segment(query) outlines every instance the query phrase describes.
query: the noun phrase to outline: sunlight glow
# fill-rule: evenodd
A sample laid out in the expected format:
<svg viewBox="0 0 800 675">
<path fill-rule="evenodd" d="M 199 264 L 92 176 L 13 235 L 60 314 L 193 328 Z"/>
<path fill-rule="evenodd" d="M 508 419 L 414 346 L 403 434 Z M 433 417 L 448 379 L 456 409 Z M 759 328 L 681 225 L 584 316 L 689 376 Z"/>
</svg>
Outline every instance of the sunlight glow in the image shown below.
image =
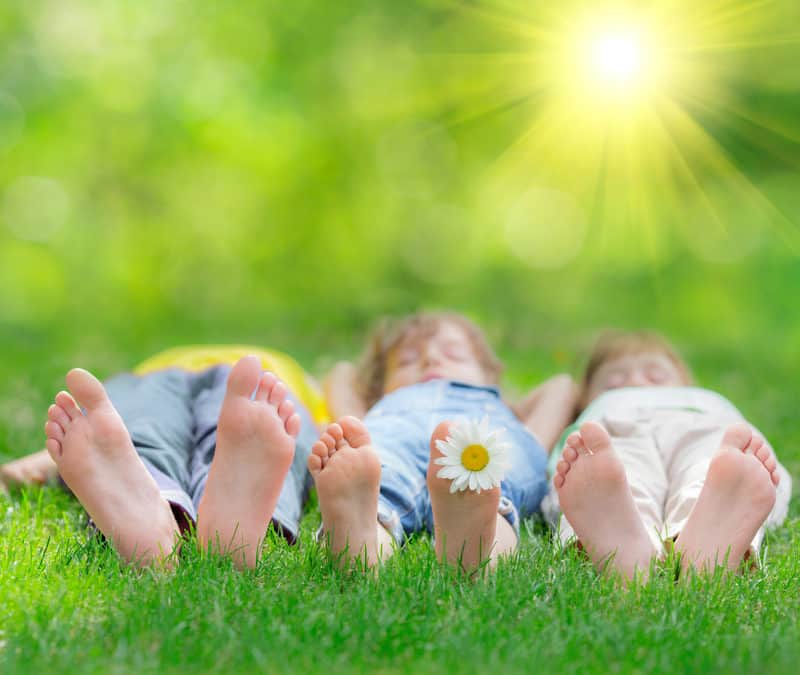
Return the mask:
<svg viewBox="0 0 800 675">
<path fill-rule="evenodd" d="M 629 32 L 615 32 L 598 35 L 590 44 L 589 57 L 589 65 L 599 77 L 614 83 L 629 83 L 641 73 L 642 57 L 638 36 Z"/>
<path fill-rule="evenodd" d="M 548 56 L 548 73 L 543 70 L 539 75 L 551 79 L 553 92 L 568 112 L 574 113 L 576 109 L 591 113 L 592 120 L 608 111 L 615 118 L 619 116 L 622 104 L 629 109 L 646 107 L 657 97 L 665 95 L 670 82 L 667 76 L 674 64 L 674 57 L 667 57 L 677 36 L 669 34 L 666 28 L 641 15 L 631 13 L 610 15 L 588 13 L 580 17 L 561 34 L 556 34 Z"/>
<path fill-rule="evenodd" d="M 470 35 L 481 44 L 467 55 L 454 54 L 458 68 L 443 73 L 441 94 L 467 111 L 452 124 L 454 129 L 465 128 L 467 122 L 517 125 L 481 178 L 487 187 L 487 217 L 510 204 L 523 204 L 508 211 L 505 233 L 507 247 L 533 267 L 566 265 L 578 248 L 601 259 L 636 265 L 670 260 L 682 238 L 691 242 L 690 250 L 709 259 L 728 260 L 751 248 L 737 231 L 776 228 L 794 240 L 792 227 L 741 165 L 743 153 L 764 152 L 764 157 L 797 163 L 782 146 L 799 142 L 785 119 L 752 107 L 756 92 L 787 69 L 781 67 L 800 47 L 792 2 L 729 0 L 723 3 L 705 3 L 694 0 L 570 0 L 515 3 L 504 0 L 473 0 L 465 10 L 465 19 L 477 21 Z M 563 217 L 559 211 L 551 218 L 548 206 L 523 195 L 564 194 L 584 216 L 575 237 L 558 229 Z"/>
</svg>

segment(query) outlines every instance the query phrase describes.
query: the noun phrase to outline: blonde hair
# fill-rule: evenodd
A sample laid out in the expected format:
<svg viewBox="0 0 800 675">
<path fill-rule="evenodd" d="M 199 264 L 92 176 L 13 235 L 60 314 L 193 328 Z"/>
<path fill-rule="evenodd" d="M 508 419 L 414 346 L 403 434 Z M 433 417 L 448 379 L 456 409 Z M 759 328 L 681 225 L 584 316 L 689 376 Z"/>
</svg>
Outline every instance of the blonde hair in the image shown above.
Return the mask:
<svg viewBox="0 0 800 675">
<path fill-rule="evenodd" d="M 601 366 L 608 361 L 622 356 L 646 353 L 658 353 L 667 357 L 677 369 L 686 385 L 691 385 L 694 381 L 691 371 L 674 346 L 664 337 L 655 332 L 645 331 L 605 331 L 596 341 L 591 351 L 581 383 L 581 392 L 579 400 L 579 411 L 583 410 L 588 403 L 588 396 L 593 377 Z"/>
<path fill-rule="evenodd" d="M 489 345 L 483 332 L 478 326 L 461 314 L 450 312 L 418 312 L 400 319 L 394 318 L 385 318 L 378 322 L 370 337 L 357 369 L 357 384 L 361 395 L 367 407 L 371 407 L 383 396 L 389 358 L 399 346 L 409 340 L 416 340 L 434 335 L 442 323 L 452 323 L 463 330 L 474 352 L 489 381 L 494 384 L 498 384 L 504 367 Z"/>
</svg>

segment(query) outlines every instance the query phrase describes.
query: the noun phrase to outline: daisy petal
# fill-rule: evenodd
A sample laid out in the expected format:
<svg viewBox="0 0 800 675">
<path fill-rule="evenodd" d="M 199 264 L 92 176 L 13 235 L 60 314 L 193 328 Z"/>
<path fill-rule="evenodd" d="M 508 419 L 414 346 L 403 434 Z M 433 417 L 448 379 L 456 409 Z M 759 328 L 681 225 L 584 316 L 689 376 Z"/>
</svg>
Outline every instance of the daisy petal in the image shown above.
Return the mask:
<svg viewBox="0 0 800 675">
<path fill-rule="evenodd" d="M 435 464 L 440 466 L 459 467 L 460 463 L 459 461 L 448 457 L 440 458 L 433 460 Z"/>
<path fill-rule="evenodd" d="M 445 479 L 455 479 L 462 475 L 462 470 L 458 467 L 452 466 L 448 466 L 439 470 L 436 475 L 437 477 Z"/>
<path fill-rule="evenodd" d="M 480 489 L 488 490 L 493 487 L 491 478 L 483 471 L 478 473 L 476 477 Z"/>
<path fill-rule="evenodd" d="M 450 491 L 454 493 L 468 489 L 478 492 L 491 489 L 499 485 L 510 466 L 509 455 L 514 446 L 505 438 L 506 430 L 503 426 L 491 430 L 489 417 L 485 416 L 479 420 L 471 419 L 458 419 L 451 425 L 446 440 L 436 439 L 435 446 L 442 455 L 434 459 L 434 464 L 442 468 L 435 474 L 440 479 L 451 480 Z M 472 471 L 463 464 L 462 454 L 469 445 L 483 446 L 488 456 L 488 461 L 480 471 Z"/>
</svg>

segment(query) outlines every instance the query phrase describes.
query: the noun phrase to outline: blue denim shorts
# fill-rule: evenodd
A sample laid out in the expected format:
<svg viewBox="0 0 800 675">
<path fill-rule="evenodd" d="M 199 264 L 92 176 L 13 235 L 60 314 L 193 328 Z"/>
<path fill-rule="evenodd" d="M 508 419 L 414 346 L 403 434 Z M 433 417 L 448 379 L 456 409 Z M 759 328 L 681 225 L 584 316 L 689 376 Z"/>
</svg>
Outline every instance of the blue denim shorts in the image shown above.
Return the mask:
<svg viewBox="0 0 800 675">
<path fill-rule="evenodd" d="M 379 520 L 399 544 L 412 533 L 424 530 L 433 533 L 433 519 L 426 478 L 430 454 L 430 437 L 440 421 L 489 418 L 490 429 L 505 428 L 504 440 L 510 442 L 509 459 L 511 466 L 501 484 L 500 514 L 518 531 L 520 519 L 535 512 L 547 490 L 547 452 L 516 417 L 502 400 L 497 388 L 476 386 L 445 380 L 435 380 L 398 389 L 385 396 L 369 411 L 364 420 L 381 460 L 382 469 L 378 513 Z"/>
<path fill-rule="evenodd" d="M 140 376 L 128 373 L 118 375 L 105 382 L 107 392 L 126 425 L 138 454 L 158 485 L 162 495 L 171 505 L 179 525 L 196 521 L 198 506 L 203 494 L 216 448 L 217 424 L 231 366 L 219 365 L 197 372 L 172 368 Z M 292 542 L 297 536 L 303 508 L 311 483 L 311 478 L 306 466 L 311 447 L 318 437 L 318 431 L 307 409 L 291 393 L 286 397 L 292 400 L 301 419 L 301 429 L 296 441 L 295 457 L 283 485 L 273 516 L 274 523 Z"/>
</svg>

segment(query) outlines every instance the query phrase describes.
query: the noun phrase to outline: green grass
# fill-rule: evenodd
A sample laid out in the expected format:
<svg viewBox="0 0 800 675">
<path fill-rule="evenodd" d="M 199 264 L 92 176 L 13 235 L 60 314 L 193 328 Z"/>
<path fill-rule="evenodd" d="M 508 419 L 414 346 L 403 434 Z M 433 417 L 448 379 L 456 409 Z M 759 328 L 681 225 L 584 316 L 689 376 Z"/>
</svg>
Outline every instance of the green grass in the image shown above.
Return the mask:
<svg viewBox="0 0 800 675">
<path fill-rule="evenodd" d="M 597 2 L 394 0 L 192 3 L 116 0 L 99 3 L 0 2 L 0 328 L 0 462 L 41 448 L 44 414 L 68 367 L 83 366 L 105 378 L 166 347 L 191 343 L 250 343 L 285 350 L 315 374 L 358 352 L 369 320 L 426 306 L 466 311 L 481 322 L 508 365 L 506 387 L 518 393 L 559 370 L 579 371 L 582 355 L 598 327 L 651 328 L 667 333 L 688 358 L 700 383 L 725 395 L 763 430 L 792 474 L 800 477 L 800 427 L 798 423 L 800 254 L 798 0 L 640 3 L 677 11 L 681 22 L 711 26 L 711 49 L 689 50 L 704 89 L 702 98 L 678 97 L 705 142 L 674 145 L 679 164 L 654 173 L 661 143 L 610 147 L 603 167 L 566 155 L 583 130 L 564 121 L 563 152 L 514 152 L 539 139 L 559 150 L 559 137 L 536 138 L 550 98 L 533 76 L 547 64 L 552 26 L 569 23 L 573 8 Z M 376 578 L 342 575 L 311 541 L 318 514 L 310 507 L 298 548 L 275 540 L 257 571 L 238 574 L 224 561 L 200 557 L 190 542 L 174 575 L 140 573 L 121 567 L 112 552 L 88 535 L 81 509 L 71 497 L 52 488 L 0 495 L 0 673 L 85 672 L 454 672 L 797 672 L 800 661 L 800 502 L 794 498 L 786 527 L 767 536 L 768 565 L 744 577 L 704 579 L 676 587 L 664 576 L 634 593 L 621 593 L 580 559 L 558 550 L 543 529 L 526 529 L 519 553 L 486 581 L 468 584 L 436 565 L 427 540 L 417 539 Z M 530 208 L 530 242 L 507 236 L 509 217 L 539 188 L 555 190 L 585 213 L 586 237 L 573 236 L 576 258 L 558 267 L 539 267 L 572 236 Z M 630 180 L 615 179 L 617 166 L 630 166 Z"/>
<path fill-rule="evenodd" d="M 171 574 L 132 571 L 121 566 L 107 546 L 88 535 L 80 505 L 56 488 L 21 490 L 0 502 L 0 672 L 190 673 L 195 672 L 484 672 L 795 672 L 800 653 L 800 506 L 794 498 L 788 523 L 767 537 L 767 563 L 763 569 L 737 578 L 706 577 L 676 586 L 668 574 L 656 575 L 646 587 L 625 594 L 573 553 L 561 551 L 542 527 L 527 522 L 518 555 L 502 564 L 491 578 L 471 584 L 436 563 L 427 537 L 416 538 L 377 578 L 359 573 L 343 574 L 312 540 L 319 512 L 310 504 L 296 548 L 274 537 L 258 570 L 241 574 L 228 561 L 201 556 L 192 542 L 185 545 L 180 566 Z M 46 333 L 9 337 L 2 375 L 5 383 L 0 453 L 10 456 L 38 447 L 42 412 L 69 364 L 93 365 L 102 376 L 142 358 L 161 340 L 164 346 L 184 339 L 185 326 L 169 324 L 142 328 L 144 339 L 121 332 L 105 337 L 62 334 L 58 350 L 45 357 Z M 713 337 L 678 341 L 689 350 L 700 382 L 729 396 L 769 436 L 787 467 L 797 476 L 800 464 L 793 392 L 798 370 L 774 359 L 775 350 L 752 340 L 748 350 Z M 555 369 L 559 359 L 574 363 L 591 330 L 568 332 L 566 322 L 555 319 L 544 336 L 519 318 L 510 319 L 518 342 L 529 339 L 535 350 L 514 347 L 501 350 L 511 367 L 508 382 L 522 388 Z M 302 325 L 275 331 L 271 345 L 293 337 L 304 364 L 313 364 L 314 339 L 303 339 Z M 352 353 L 357 343 L 348 329 L 327 336 L 329 356 Z M 242 341 L 229 326 L 215 340 Z"/>
<path fill-rule="evenodd" d="M 261 566 L 253 573 L 238 573 L 224 560 L 199 556 L 191 544 L 185 548 L 181 566 L 171 575 L 126 570 L 102 543 L 86 539 L 79 510 L 63 494 L 35 491 L 22 494 L 4 523 L 3 533 L 12 546 L 3 549 L 3 672 L 42 672 L 56 664 L 60 672 L 247 672 L 257 668 L 281 672 L 403 671 L 408 672 L 476 672 L 494 668 L 522 672 L 541 667 L 554 671 L 658 671 L 791 672 L 797 655 L 799 602 L 797 591 L 799 528 L 797 520 L 769 540 L 770 554 L 766 570 L 730 580 L 717 576 L 675 586 L 669 575 L 657 576 L 646 588 L 624 594 L 574 555 L 556 550 L 549 538 L 527 531 L 518 557 L 502 564 L 492 578 L 470 585 L 437 564 L 427 541 L 420 539 L 389 563 L 378 579 L 363 574 L 342 575 L 314 543 L 309 522 L 296 549 L 274 539 Z"/>
</svg>

